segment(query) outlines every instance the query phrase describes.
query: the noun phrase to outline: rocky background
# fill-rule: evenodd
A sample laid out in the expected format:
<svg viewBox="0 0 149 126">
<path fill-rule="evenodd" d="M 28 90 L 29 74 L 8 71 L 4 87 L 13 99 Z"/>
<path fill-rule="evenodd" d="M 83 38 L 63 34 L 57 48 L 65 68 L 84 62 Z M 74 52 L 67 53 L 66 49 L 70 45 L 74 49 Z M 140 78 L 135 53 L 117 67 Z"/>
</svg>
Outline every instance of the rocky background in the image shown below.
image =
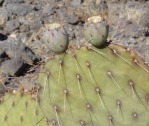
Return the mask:
<svg viewBox="0 0 149 126">
<path fill-rule="evenodd" d="M 149 1 L 147 0 L 0 0 L 0 84 L 0 92 L 1 94 L 7 90 L 17 89 L 18 85 L 22 84 L 23 85 L 27 84 L 27 88 L 29 88 L 31 84 L 35 84 L 34 77 L 36 69 L 38 66 L 39 62 L 43 61 L 48 55 L 48 51 L 44 42 L 42 38 L 42 32 L 46 29 L 45 25 L 51 22 L 62 22 L 68 33 L 70 42 L 74 43 L 79 44 L 84 41 L 83 28 L 85 22 L 88 17 L 101 14 L 100 15 L 107 20 L 110 27 L 110 31 L 108 40 L 110 40 L 114 43 L 118 43 L 126 46 L 138 53 L 148 64 L 149 62 Z"/>
</svg>

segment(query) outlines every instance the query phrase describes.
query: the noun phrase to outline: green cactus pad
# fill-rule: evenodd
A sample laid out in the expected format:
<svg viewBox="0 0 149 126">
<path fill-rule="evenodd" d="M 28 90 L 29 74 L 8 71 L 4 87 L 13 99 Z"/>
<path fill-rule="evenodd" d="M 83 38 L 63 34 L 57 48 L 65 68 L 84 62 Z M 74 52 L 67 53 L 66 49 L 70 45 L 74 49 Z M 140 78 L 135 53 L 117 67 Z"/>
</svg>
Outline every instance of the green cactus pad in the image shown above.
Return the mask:
<svg viewBox="0 0 149 126">
<path fill-rule="evenodd" d="M 39 104 L 46 117 L 48 118 L 48 124 L 52 126 L 149 126 L 149 70 L 147 65 L 131 51 L 129 49 L 122 47 L 118 45 L 111 44 L 106 48 L 99 49 L 92 46 L 86 47 L 85 46 L 78 49 L 74 47 L 70 49 L 65 53 L 60 55 L 56 55 L 49 58 L 45 65 L 41 67 L 41 72 L 38 79 L 41 87 L 39 91 L 40 97 Z"/>
<path fill-rule="evenodd" d="M 46 123 L 45 118 L 43 114 L 38 106 L 36 101 L 32 99 L 31 98 L 30 96 L 17 94 L 13 94 L 7 93 L 9 94 L 5 94 L 5 96 L 1 98 L 0 109 L 0 126 L 46 126 Z"/>
<path fill-rule="evenodd" d="M 108 35 L 109 29 L 105 21 L 102 21 L 100 16 L 93 16 L 92 18 L 91 16 L 85 24 L 84 29 L 84 33 L 86 40 L 87 41 L 93 45 L 97 47 L 104 45 L 102 44 L 106 42 Z"/>
</svg>

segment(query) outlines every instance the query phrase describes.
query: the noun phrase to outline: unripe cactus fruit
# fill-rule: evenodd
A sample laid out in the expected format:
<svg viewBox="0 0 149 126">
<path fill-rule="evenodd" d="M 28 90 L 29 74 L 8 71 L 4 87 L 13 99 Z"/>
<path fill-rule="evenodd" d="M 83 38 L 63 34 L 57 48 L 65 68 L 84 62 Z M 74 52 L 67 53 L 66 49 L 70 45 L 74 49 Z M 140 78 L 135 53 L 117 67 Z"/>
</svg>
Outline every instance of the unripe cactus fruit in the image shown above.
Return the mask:
<svg viewBox="0 0 149 126">
<path fill-rule="evenodd" d="M 56 53 L 60 53 L 66 51 L 66 50 L 68 46 L 69 41 L 68 40 L 68 35 L 66 31 L 63 26 L 64 25 L 62 25 L 59 23 L 53 23 L 46 25 L 46 28 L 44 33 L 43 34 L 43 38 L 45 42 L 51 51 L 55 52 Z"/>
<path fill-rule="evenodd" d="M 0 105 L 0 126 L 46 126 L 46 123 L 45 118 L 43 114 L 38 105 L 37 101 L 32 99 L 31 98 L 29 95 L 24 95 L 17 93 L 18 94 L 6 93 L 5 96 L 0 99 L 1 100 Z"/>
<path fill-rule="evenodd" d="M 88 18 L 87 22 L 85 24 L 84 29 L 84 33 L 86 40 L 87 41 L 91 43 L 93 45 L 97 47 L 104 45 L 102 44 L 106 42 L 108 35 L 109 28 L 108 27 L 105 21 L 102 21 L 100 16 L 94 16 L 89 18 Z"/>
<path fill-rule="evenodd" d="M 68 49 L 66 53 L 54 56 L 50 58 L 42 68 L 39 77 L 39 81 L 41 88 L 39 92 L 40 100 L 39 104 L 44 113 L 47 118 L 50 125 L 55 124 L 54 126 L 149 126 L 149 70 L 147 65 L 133 52 L 128 49 L 118 45 L 111 44 L 106 48 L 99 49 L 92 46 L 84 46 L 78 49 L 76 47 L 72 47 Z"/>
</svg>

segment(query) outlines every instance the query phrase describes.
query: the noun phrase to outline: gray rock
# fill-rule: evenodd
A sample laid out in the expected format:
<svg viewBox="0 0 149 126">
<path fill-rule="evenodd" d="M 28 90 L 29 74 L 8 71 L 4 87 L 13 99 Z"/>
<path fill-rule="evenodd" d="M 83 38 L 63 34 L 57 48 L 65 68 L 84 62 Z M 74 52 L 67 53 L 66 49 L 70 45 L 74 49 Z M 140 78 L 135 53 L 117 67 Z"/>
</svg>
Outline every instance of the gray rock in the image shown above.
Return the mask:
<svg viewBox="0 0 149 126">
<path fill-rule="evenodd" d="M 9 15 L 8 17 L 9 14 L 7 10 L 5 9 L 7 8 L 0 8 L 0 26 L 3 25 L 4 25 L 4 24 L 8 19 Z"/>
<path fill-rule="evenodd" d="M 15 14 L 19 16 L 24 16 L 25 15 L 32 10 L 31 6 L 27 6 L 20 4 L 9 4 L 5 6 L 7 7 L 5 8 L 9 9 L 7 10 L 13 14 Z"/>
<path fill-rule="evenodd" d="M 42 10 L 42 5 L 40 4 L 38 5 L 32 5 L 33 9 L 33 10 L 37 12 L 37 11 Z"/>
<path fill-rule="evenodd" d="M 57 3 L 57 5 L 59 8 L 64 6 L 65 4 L 65 2 L 66 0 L 62 1 L 61 1 Z"/>
<path fill-rule="evenodd" d="M 32 22 L 30 25 L 30 30 L 35 30 L 39 29 L 42 25 L 42 21 L 34 21 L 36 22 Z"/>
<path fill-rule="evenodd" d="M 5 0 L 0 0 L 0 4 L 2 4 L 4 1 Z"/>
<path fill-rule="evenodd" d="M 119 3 L 110 3 L 112 4 L 108 4 L 108 15 L 109 19 L 108 20 L 110 24 L 111 25 L 115 25 L 119 24 L 120 17 L 121 19 L 125 17 L 126 17 L 126 15 L 125 4 Z"/>
<path fill-rule="evenodd" d="M 129 25 L 125 26 L 123 33 L 125 36 L 129 37 L 133 36 L 132 37 L 138 36 L 139 32 L 138 27 L 134 24 L 130 23 L 132 24 L 127 24 Z"/>
<path fill-rule="evenodd" d="M 21 16 L 16 19 L 18 20 L 20 24 L 29 25 L 30 23 L 30 19 L 29 21 L 27 16 Z"/>
<path fill-rule="evenodd" d="M 57 16 L 61 19 L 65 19 L 67 14 L 67 8 L 63 7 L 61 7 L 61 8 L 56 10 L 56 12 Z M 59 11 L 60 10 L 62 11 Z"/>
<path fill-rule="evenodd" d="M 81 5 L 82 2 L 83 4 L 83 0 L 72 0 L 71 3 L 71 5 L 76 7 L 77 6 Z"/>
<path fill-rule="evenodd" d="M 22 59 L 17 57 L 18 58 L 12 58 L 14 59 L 7 60 L 1 64 L 1 71 L 4 75 L 9 76 L 14 76 L 14 75 L 19 73 L 22 71 L 20 71 L 23 66 L 23 64 L 24 64 Z"/>
<path fill-rule="evenodd" d="M 142 16 L 141 17 L 139 24 L 141 26 L 145 27 L 149 27 L 149 7 L 147 8 L 146 8 Z"/>
<path fill-rule="evenodd" d="M 24 44 L 20 42 L 15 41 L 10 39 L 0 42 L 0 58 L 6 56 L 10 58 L 11 59 L 16 58 L 16 57 L 20 58 L 26 63 L 31 65 L 35 63 L 35 62 L 39 60 L 39 57 L 34 54 L 31 49 L 30 49 Z"/>
<path fill-rule="evenodd" d="M 48 0 L 48 2 L 53 3 L 61 1 L 62 0 Z"/>
<path fill-rule="evenodd" d="M 129 1 L 129 3 L 128 1 L 126 5 L 126 9 L 128 20 L 129 20 L 136 24 L 140 26 L 147 27 L 149 24 L 149 6 L 145 3 L 144 3 L 137 1 Z"/>
<path fill-rule="evenodd" d="M 145 34 L 144 32 L 145 37 L 149 37 L 149 28 L 148 26 L 145 30 Z"/>
<path fill-rule="evenodd" d="M 19 28 L 19 30 L 22 34 L 22 32 L 26 32 L 29 31 L 29 25 L 25 24 L 22 24 Z"/>
<path fill-rule="evenodd" d="M 4 4 L 13 3 L 23 3 L 25 1 L 23 0 L 5 0 Z"/>
<path fill-rule="evenodd" d="M 67 16 L 65 20 L 66 22 L 72 25 L 74 25 L 78 24 L 79 20 L 78 17 L 74 16 L 74 15 L 70 16 Z"/>
<path fill-rule="evenodd" d="M 78 37 L 76 38 L 83 38 L 84 36 L 83 31 L 83 27 L 78 25 L 74 31 L 76 36 Z"/>
<path fill-rule="evenodd" d="M 49 15 L 53 15 L 54 13 L 54 9 L 49 5 L 45 5 L 43 8 L 43 13 L 47 13 Z"/>
<path fill-rule="evenodd" d="M 17 40 L 23 43 L 26 43 L 29 39 L 31 35 L 31 32 L 24 32 L 20 33 L 17 37 Z"/>
<path fill-rule="evenodd" d="M 16 20 L 10 20 L 12 21 L 7 21 L 6 24 L 6 29 L 11 32 L 12 31 L 18 28 L 19 28 L 20 25 L 18 21 Z"/>
<path fill-rule="evenodd" d="M 5 85 L 0 84 L 0 98 L 5 94 L 6 90 L 4 86 Z M 0 102 L 1 102 L 1 101 L 0 100 Z"/>
</svg>

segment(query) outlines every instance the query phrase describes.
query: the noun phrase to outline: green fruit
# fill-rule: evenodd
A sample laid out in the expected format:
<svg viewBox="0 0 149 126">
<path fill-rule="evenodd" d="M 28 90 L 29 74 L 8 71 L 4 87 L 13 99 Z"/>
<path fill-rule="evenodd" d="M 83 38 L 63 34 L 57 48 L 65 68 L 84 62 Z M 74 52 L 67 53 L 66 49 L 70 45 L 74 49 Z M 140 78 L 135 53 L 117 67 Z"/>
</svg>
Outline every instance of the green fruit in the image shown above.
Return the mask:
<svg viewBox="0 0 149 126">
<path fill-rule="evenodd" d="M 87 41 L 93 45 L 97 47 L 101 46 L 106 42 L 108 35 L 109 29 L 106 23 L 104 22 L 106 21 L 101 21 L 101 17 L 99 16 L 93 16 L 92 18 L 91 16 L 85 24 L 84 28 L 84 32 L 86 40 Z"/>
<path fill-rule="evenodd" d="M 46 123 L 45 118 L 38 105 L 37 101 L 32 99 L 31 98 L 30 96 L 17 93 L 16 94 L 8 93 L 9 94 L 5 94 L 5 96 L 1 97 L 0 110 L 0 126 L 46 126 Z"/>
<path fill-rule="evenodd" d="M 114 44 L 110 44 L 108 47 L 100 49 L 92 46 L 84 46 L 78 49 L 76 47 L 72 47 L 68 49 L 66 53 L 50 57 L 44 66 L 42 66 L 41 71 L 38 78 L 38 81 L 41 87 L 39 91 L 39 104 L 43 112 L 47 118 L 49 126 L 149 126 L 149 71 L 148 67 L 136 54 L 124 47 Z"/>
<path fill-rule="evenodd" d="M 48 24 L 46 27 L 46 29 L 44 33 L 43 34 L 43 38 L 45 42 L 49 48 L 49 50 L 54 52 L 57 53 L 61 53 L 65 51 L 66 51 L 66 50 L 68 47 L 68 43 L 69 43 L 68 39 L 68 35 L 66 31 L 62 25 L 58 23 L 51 23 L 53 24 Z"/>
</svg>

